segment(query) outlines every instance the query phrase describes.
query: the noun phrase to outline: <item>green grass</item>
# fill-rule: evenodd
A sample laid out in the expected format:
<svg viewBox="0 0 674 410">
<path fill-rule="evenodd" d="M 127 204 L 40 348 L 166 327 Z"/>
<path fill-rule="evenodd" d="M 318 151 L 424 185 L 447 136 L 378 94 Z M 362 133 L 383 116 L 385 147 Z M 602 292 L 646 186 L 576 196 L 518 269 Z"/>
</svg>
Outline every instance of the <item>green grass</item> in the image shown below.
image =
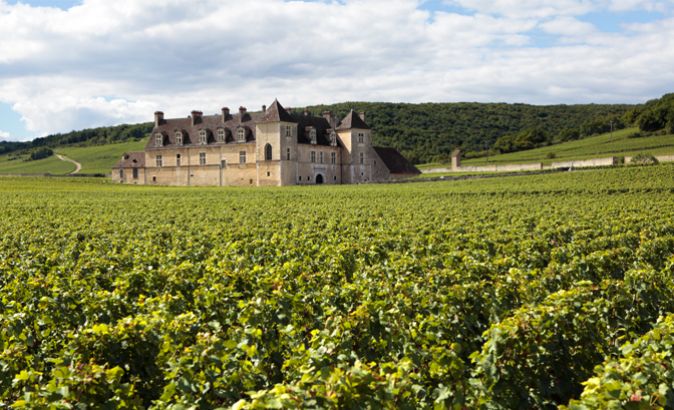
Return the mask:
<svg viewBox="0 0 674 410">
<path fill-rule="evenodd" d="M 124 152 L 131 151 L 142 151 L 146 143 L 145 139 L 143 140 L 96 146 L 80 147 L 58 147 L 54 149 L 54 153 L 64 155 L 82 164 L 81 174 L 109 174 L 113 165 L 118 161 Z M 72 163 L 59 160 L 56 156 L 36 161 L 26 161 L 28 155 L 23 155 L 15 159 L 11 159 L 15 154 L 0 155 L 0 174 L 42 174 L 65 175 L 74 171 L 75 167 Z"/>
<path fill-rule="evenodd" d="M 464 165 L 506 164 L 515 163 L 542 162 L 546 164 L 559 161 L 575 160 L 616 156 L 632 156 L 640 153 L 647 152 L 656 155 L 674 154 L 674 135 L 663 135 L 635 138 L 629 137 L 638 131 L 635 127 L 606 134 L 530 150 L 498 155 L 486 158 L 479 158 L 461 161 Z M 548 157 L 554 154 L 554 158 Z"/>
<path fill-rule="evenodd" d="M 0 158 L 0 174 L 44 174 L 48 173 L 56 175 L 64 175 L 74 171 L 75 167 L 72 163 L 61 161 L 56 156 L 52 156 L 45 159 L 33 161 L 26 161 L 27 156 L 14 159 L 10 159 L 11 155 L 2 155 Z"/>
<path fill-rule="evenodd" d="M 142 151 L 147 143 L 146 139 L 138 141 L 134 141 L 114 144 L 84 147 L 69 147 L 57 148 L 55 152 L 66 156 L 82 164 L 82 168 L 81 173 L 86 174 L 102 173 L 109 174 L 113 166 L 121 157 L 124 152 L 135 151 Z"/>
</svg>

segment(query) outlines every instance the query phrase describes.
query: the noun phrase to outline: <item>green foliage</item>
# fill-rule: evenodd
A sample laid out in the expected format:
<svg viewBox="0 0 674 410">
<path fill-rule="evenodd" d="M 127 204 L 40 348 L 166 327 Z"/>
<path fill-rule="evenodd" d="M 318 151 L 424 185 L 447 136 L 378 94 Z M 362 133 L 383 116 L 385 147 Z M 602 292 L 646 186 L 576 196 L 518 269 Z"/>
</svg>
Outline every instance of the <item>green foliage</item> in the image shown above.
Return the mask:
<svg viewBox="0 0 674 410">
<path fill-rule="evenodd" d="M 33 408 L 354 408 L 546 408 L 584 398 L 582 382 L 605 373 L 601 366 L 629 353 L 617 347 L 636 342 L 634 358 L 654 363 L 638 387 L 626 371 L 610 389 L 651 399 L 673 383 L 671 373 L 657 373 L 672 357 L 648 356 L 647 344 L 661 354 L 672 347 L 646 336 L 658 317 L 673 311 L 674 213 L 672 165 L 656 165 L 518 177 L 416 184 L 243 189 L 122 186 L 89 179 L 0 178 L 0 200 L 5 205 L 0 240 L 0 407 Z M 600 379 L 595 390 L 612 381 Z"/>
<path fill-rule="evenodd" d="M 548 138 L 545 133 L 545 132 L 539 129 L 530 129 L 514 134 L 506 135 L 498 138 L 494 144 L 493 149 L 499 152 L 504 153 L 520 151 L 534 148 L 545 145 L 549 142 Z"/>
<path fill-rule="evenodd" d="M 653 155 L 649 153 L 640 153 L 632 157 L 630 162 L 631 164 L 644 165 L 649 165 L 658 164 L 658 159 Z"/>
<path fill-rule="evenodd" d="M 655 409 L 674 408 L 674 368 L 672 364 L 674 360 L 674 315 L 670 314 L 659 321 L 652 330 L 633 342 L 628 342 L 621 347 L 619 357 L 615 358 L 611 357 L 595 369 L 595 375 L 584 382 L 584 389 L 579 399 L 571 401 L 565 409 L 571 410 L 610 409 Z"/>
<path fill-rule="evenodd" d="M 51 149 L 44 147 L 35 150 L 31 152 L 30 157 L 29 155 L 30 160 L 37 160 L 47 158 L 53 155 L 55 153 Z"/>
<path fill-rule="evenodd" d="M 640 130 L 645 132 L 663 130 L 668 133 L 674 133 L 674 94 L 667 94 L 659 99 L 649 101 L 635 113 L 631 115 L 635 123 L 639 126 Z"/>
</svg>

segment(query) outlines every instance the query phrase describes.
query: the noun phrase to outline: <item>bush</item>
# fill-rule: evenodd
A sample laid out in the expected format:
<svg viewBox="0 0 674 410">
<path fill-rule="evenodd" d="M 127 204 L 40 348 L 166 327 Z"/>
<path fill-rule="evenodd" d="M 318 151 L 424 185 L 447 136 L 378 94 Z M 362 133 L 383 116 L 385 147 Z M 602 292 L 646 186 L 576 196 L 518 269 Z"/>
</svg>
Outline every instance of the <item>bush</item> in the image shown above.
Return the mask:
<svg viewBox="0 0 674 410">
<path fill-rule="evenodd" d="M 53 155 L 54 153 L 52 149 L 44 147 L 34 150 L 30 155 L 30 160 L 38 160 L 42 159 L 47 158 Z"/>
<path fill-rule="evenodd" d="M 553 152 L 548 152 L 550 153 L 546 154 L 546 158 L 548 159 L 552 159 L 556 158 L 556 154 Z"/>
<path fill-rule="evenodd" d="M 644 165 L 651 165 L 658 164 L 659 162 L 657 158 L 653 155 L 649 153 L 641 153 L 637 155 L 633 157 L 632 157 L 630 162 L 631 164 Z"/>
</svg>

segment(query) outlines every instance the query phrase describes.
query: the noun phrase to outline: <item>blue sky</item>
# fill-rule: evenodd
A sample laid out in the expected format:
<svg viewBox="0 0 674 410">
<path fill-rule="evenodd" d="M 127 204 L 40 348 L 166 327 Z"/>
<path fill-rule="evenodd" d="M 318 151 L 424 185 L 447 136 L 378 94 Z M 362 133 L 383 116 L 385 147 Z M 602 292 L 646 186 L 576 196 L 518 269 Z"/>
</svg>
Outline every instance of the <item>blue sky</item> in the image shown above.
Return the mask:
<svg viewBox="0 0 674 410">
<path fill-rule="evenodd" d="M 150 2 L 136 0 L 30 1 L 0 0 L 0 119 L 0 139 L 17 140 L 88 127 L 151 120 L 152 112 L 160 108 L 170 116 L 182 116 L 194 109 L 216 112 L 222 105 L 258 107 L 277 99 L 290 106 L 360 100 L 368 101 L 439 102 L 466 101 L 544 103 L 638 103 L 674 91 L 674 71 L 669 67 L 674 58 L 674 0 L 361 0 L 290 1 L 278 0 L 157 0 Z"/>
</svg>

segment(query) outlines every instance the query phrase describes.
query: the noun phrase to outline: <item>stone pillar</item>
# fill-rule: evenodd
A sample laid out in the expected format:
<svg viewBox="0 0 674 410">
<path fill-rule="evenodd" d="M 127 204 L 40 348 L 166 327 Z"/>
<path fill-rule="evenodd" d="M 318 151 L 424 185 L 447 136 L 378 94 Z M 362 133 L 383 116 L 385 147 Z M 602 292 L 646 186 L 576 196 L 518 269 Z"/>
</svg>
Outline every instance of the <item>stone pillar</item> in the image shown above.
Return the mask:
<svg viewBox="0 0 674 410">
<path fill-rule="evenodd" d="M 461 154 L 461 150 L 458 148 L 453 151 L 451 158 L 451 166 L 452 170 L 459 170 L 461 166 L 460 161 Z"/>
</svg>

